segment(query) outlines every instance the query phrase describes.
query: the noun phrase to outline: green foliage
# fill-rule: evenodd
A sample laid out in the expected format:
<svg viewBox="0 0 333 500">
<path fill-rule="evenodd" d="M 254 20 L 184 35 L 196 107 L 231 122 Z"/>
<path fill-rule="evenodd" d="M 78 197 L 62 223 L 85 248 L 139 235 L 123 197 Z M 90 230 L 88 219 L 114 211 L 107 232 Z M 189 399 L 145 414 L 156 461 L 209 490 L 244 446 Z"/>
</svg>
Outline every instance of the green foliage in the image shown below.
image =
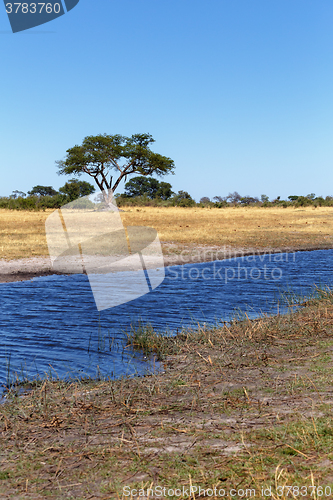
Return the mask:
<svg viewBox="0 0 333 500">
<path fill-rule="evenodd" d="M 240 199 L 240 203 L 243 205 L 251 205 L 255 204 L 259 202 L 259 199 L 257 197 L 245 196 Z"/>
<path fill-rule="evenodd" d="M 138 349 L 148 356 L 151 353 L 155 353 L 157 357 L 157 361 L 160 361 L 164 359 L 166 354 L 170 351 L 175 344 L 175 340 L 173 336 L 165 333 L 156 332 L 151 324 L 142 324 L 140 321 L 136 327 L 132 326 L 130 333 L 125 332 L 127 339 L 127 346 L 131 345 L 134 349 Z"/>
<path fill-rule="evenodd" d="M 151 199 L 158 198 L 165 200 L 169 199 L 172 195 L 171 184 L 165 182 L 161 182 L 151 177 L 139 176 L 133 178 L 125 184 L 125 195 L 130 197 L 145 196 Z"/>
<path fill-rule="evenodd" d="M 159 185 L 159 187 L 156 193 L 156 197 L 165 200 L 169 199 L 174 193 L 173 193 L 171 188 L 172 188 L 171 184 L 170 184 L 166 182 L 160 182 Z"/>
<path fill-rule="evenodd" d="M 279 197 L 270 202 L 268 196 L 262 194 L 259 201 L 258 197 L 242 196 L 237 192 L 231 193 L 226 197 L 216 196 L 211 201 L 209 197 L 202 197 L 199 203 L 195 202 L 187 191 L 179 191 L 173 194 L 171 184 L 159 181 L 149 176 L 141 175 L 133 178 L 125 184 L 125 194 L 115 194 L 118 206 L 157 206 L 166 207 L 170 206 L 189 207 L 194 206 L 216 208 L 222 208 L 230 206 L 246 206 L 279 207 L 283 208 L 311 206 L 315 208 L 325 206 L 333 207 L 333 196 L 317 197 L 312 193 L 306 196 L 290 195 L 286 201 Z M 94 186 L 88 182 L 75 179 L 70 179 L 58 192 L 51 186 L 34 186 L 27 197 L 22 191 L 15 190 L 9 197 L 0 197 L 0 208 L 15 210 L 37 210 L 49 208 L 56 209 L 68 203 L 96 192 Z M 79 201 L 80 208 L 93 208 L 89 202 L 85 206 Z"/>
<path fill-rule="evenodd" d="M 175 194 L 172 199 L 174 206 L 186 207 L 190 207 L 195 205 L 196 203 L 195 202 L 189 194 L 188 192 L 182 190 Z"/>
<path fill-rule="evenodd" d="M 296 207 L 302 206 L 306 206 L 311 205 L 313 204 L 313 200 L 307 197 L 301 196 L 299 196 L 295 202 L 294 201 Z"/>
<path fill-rule="evenodd" d="M 56 162 L 58 166 L 58 173 L 68 175 L 73 174 L 79 176 L 84 173 L 92 177 L 101 191 L 110 189 L 114 192 L 122 179 L 126 179 L 128 175 L 136 173 L 146 176 L 153 174 L 162 175 L 173 173 L 174 167 L 174 162 L 169 158 L 153 152 L 149 146 L 155 141 L 150 134 L 135 134 L 130 137 L 118 135 L 105 135 L 90 136 L 86 137 L 80 146 L 77 145 L 67 150 L 67 154 L 64 160 Z M 117 174 L 117 178 L 113 183 L 113 178 L 109 171 L 115 170 Z"/>
<path fill-rule="evenodd" d="M 320 206 L 320 207 L 324 205 L 325 205 L 325 201 L 323 197 L 317 197 L 314 201 L 314 206 Z"/>
<path fill-rule="evenodd" d="M 0 208 L 10 209 L 11 210 L 38 210 L 37 205 L 37 201 L 38 201 L 36 197 L 23 198 L 21 197 L 16 199 L 7 197 L 4 197 L 0 198 Z"/>
<path fill-rule="evenodd" d="M 141 207 L 146 206 L 155 207 L 159 206 L 160 207 L 164 207 L 173 206 L 172 200 L 164 200 L 160 198 L 156 198 L 152 199 L 147 197 L 148 196 L 129 197 L 123 194 L 114 196 L 118 207 L 127 206 L 136 206 Z"/>
<path fill-rule="evenodd" d="M 216 196 L 214 197 L 213 198 L 213 205 L 211 205 L 215 207 L 216 208 L 223 208 L 228 206 L 228 202 L 225 200 L 227 199 L 220 196 Z"/>
<path fill-rule="evenodd" d="M 68 203 L 94 192 L 95 188 L 87 182 L 83 181 L 79 181 L 72 179 L 63 186 L 58 193 L 52 186 L 36 186 L 29 192 L 29 197 L 17 196 L 4 197 L 0 198 L 0 208 L 4 208 L 12 210 L 34 210 L 57 209 Z M 91 208 L 91 204 L 88 199 L 85 208 Z M 14 191 L 13 194 L 22 193 L 18 191 Z M 42 194 L 44 193 L 54 193 L 52 194 Z M 83 208 L 82 201 L 80 207 Z"/>
<path fill-rule="evenodd" d="M 36 208 L 38 209 L 43 208 L 41 209 L 50 208 L 55 209 L 59 208 L 65 204 L 68 203 L 68 198 L 64 195 L 63 195 L 59 193 L 57 195 L 53 196 L 48 196 L 40 197 L 42 198 L 36 200 Z"/>
<path fill-rule="evenodd" d="M 34 186 L 31 191 L 27 191 L 30 196 L 53 196 L 59 193 L 51 186 L 46 186 L 36 185 L 38 186 Z"/>
<path fill-rule="evenodd" d="M 81 197 L 87 196 L 95 192 L 94 186 L 89 183 L 85 181 L 80 181 L 76 179 L 72 179 L 67 182 L 64 186 L 59 189 L 59 192 L 63 194 L 67 197 L 68 201 L 72 201 L 77 199 Z"/>
</svg>

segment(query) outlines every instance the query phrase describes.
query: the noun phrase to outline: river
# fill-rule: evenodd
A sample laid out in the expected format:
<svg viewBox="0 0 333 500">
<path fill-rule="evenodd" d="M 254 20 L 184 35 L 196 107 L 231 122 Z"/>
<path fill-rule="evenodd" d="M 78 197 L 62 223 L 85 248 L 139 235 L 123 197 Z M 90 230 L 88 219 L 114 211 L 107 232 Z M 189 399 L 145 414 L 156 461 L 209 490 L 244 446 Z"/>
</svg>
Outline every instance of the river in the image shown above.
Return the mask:
<svg viewBox="0 0 333 500">
<path fill-rule="evenodd" d="M 94 300 L 87 277 L 83 275 L 50 276 L 23 282 L 0 284 L 1 301 L 0 306 L 0 385 L 4 385 L 9 380 L 48 376 L 66 378 L 106 376 L 113 377 L 125 375 L 144 374 L 148 364 L 142 355 L 124 347 L 125 332 L 139 322 L 150 323 L 158 330 L 171 332 L 200 323 L 216 325 L 219 321 L 228 321 L 237 311 L 246 311 L 249 317 L 253 318 L 265 313 L 272 314 L 287 312 L 286 307 L 281 299 L 281 292 L 288 290 L 298 294 L 307 294 L 315 286 L 332 286 L 333 250 L 318 250 L 314 251 L 242 257 L 221 261 L 170 267 L 166 269 L 166 277 L 163 283 L 153 291 L 137 299 L 117 307 L 98 312 Z"/>
</svg>

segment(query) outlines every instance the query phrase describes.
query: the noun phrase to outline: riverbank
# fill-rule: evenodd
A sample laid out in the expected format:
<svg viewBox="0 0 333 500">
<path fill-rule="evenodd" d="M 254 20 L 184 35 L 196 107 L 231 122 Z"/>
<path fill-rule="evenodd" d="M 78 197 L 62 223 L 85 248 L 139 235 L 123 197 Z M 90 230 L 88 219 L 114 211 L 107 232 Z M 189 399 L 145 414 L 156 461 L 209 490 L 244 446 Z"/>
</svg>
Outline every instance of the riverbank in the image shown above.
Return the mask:
<svg viewBox="0 0 333 500">
<path fill-rule="evenodd" d="M 163 493 L 158 498 L 200 498 L 197 488 L 207 491 L 210 498 L 220 498 L 235 488 L 237 498 L 248 496 L 255 498 L 290 498 L 291 492 L 302 491 L 305 498 L 329 497 L 333 492 L 333 428 L 331 419 L 333 396 L 331 384 L 333 373 L 333 295 L 322 291 L 320 299 L 308 300 L 301 309 L 291 314 L 254 320 L 242 319 L 212 330 L 203 328 L 180 332 L 177 337 L 166 338 L 147 329 L 129 340 L 138 348 L 153 352 L 163 361 L 164 373 L 156 373 L 152 362 L 150 376 L 112 381 L 63 383 L 45 380 L 37 385 L 23 398 L 9 395 L 7 403 L 0 408 L 1 467 L 0 472 L 1 498 L 34 499 L 117 499 L 135 498 L 135 492 L 142 498 L 154 498 L 152 492 L 147 496 L 147 488 Z M 188 492 L 192 484 L 192 497 Z"/>
<path fill-rule="evenodd" d="M 315 247 L 313 245 L 309 248 L 305 246 L 300 248 L 295 247 L 275 248 L 254 248 L 244 247 L 236 248 L 225 246 L 220 247 L 216 245 L 212 246 L 204 245 L 186 245 L 164 242 L 162 242 L 162 247 L 164 262 L 164 266 L 169 266 L 182 265 L 192 263 L 209 262 L 219 260 L 230 259 L 252 255 L 261 255 L 279 253 L 292 253 L 298 251 L 319 250 L 332 248 L 331 245 Z M 41 256 L 28 258 L 10 260 L 0 259 L 0 283 L 5 283 L 29 280 L 37 277 L 60 274 L 52 269 L 50 258 Z"/>
</svg>

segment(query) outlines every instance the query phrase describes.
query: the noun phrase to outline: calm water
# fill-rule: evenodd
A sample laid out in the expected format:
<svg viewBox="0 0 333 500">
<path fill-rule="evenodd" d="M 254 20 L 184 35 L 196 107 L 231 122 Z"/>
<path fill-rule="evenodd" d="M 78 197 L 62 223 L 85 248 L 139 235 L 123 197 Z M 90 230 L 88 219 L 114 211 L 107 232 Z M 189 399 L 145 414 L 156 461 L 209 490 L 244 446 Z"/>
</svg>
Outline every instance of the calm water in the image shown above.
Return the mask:
<svg viewBox="0 0 333 500">
<path fill-rule="evenodd" d="M 1 302 L 0 307 L 0 386 L 6 382 L 9 370 L 12 376 L 16 372 L 20 377 L 42 375 L 46 372 L 55 377 L 97 376 L 99 372 L 104 376 L 115 376 L 145 372 L 147 365 L 142 356 L 123 348 L 125 332 L 130 330 L 130 325 L 139 321 L 148 322 L 158 329 L 174 331 L 183 327 L 199 323 L 214 324 L 221 320 L 228 320 L 237 308 L 247 311 L 250 317 L 258 316 L 262 312 L 275 313 L 281 300 L 280 291 L 288 289 L 305 294 L 315 285 L 332 285 L 333 250 L 292 253 L 240 258 L 201 264 L 191 264 L 166 268 L 166 280 L 151 293 L 126 304 L 98 313 L 87 277 L 82 275 L 43 277 L 31 281 L 0 285 Z"/>
</svg>

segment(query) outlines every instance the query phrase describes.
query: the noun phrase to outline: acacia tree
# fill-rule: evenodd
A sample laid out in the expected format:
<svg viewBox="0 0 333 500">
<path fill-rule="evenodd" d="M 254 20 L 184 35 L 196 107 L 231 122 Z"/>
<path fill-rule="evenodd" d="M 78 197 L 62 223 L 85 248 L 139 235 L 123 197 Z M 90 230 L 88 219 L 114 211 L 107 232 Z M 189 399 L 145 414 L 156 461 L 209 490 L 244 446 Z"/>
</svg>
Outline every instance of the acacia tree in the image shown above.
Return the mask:
<svg viewBox="0 0 333 500">
<path fill-rule="evenodd" d="M 81 146 L 77 145 L 67 150 L 67 154 L 64 160 L 57 161 L 58 169 L 58 174 L 75 175 L 79 176 L 84 173 L 92 177 L 101 191 L 105 194 L 109 190 L 115 191 L 122 179 L 126 180 L 128 175 L 138 173 L 145 176 L 153 174 L 162 175 L 173 173 L 174 167 L 174 162 L 169 158 L 153 152 L 149 146 L 155 141 L 150 134 L 135 134 L 130 137 L 126 137 L 121 135 L 105 135 L 89 136 L 84 139 Z M 110 202 L 104 194 L 105 201 Z M 112 175 L 115 170 L 116 178 Z"/>
</svg>

